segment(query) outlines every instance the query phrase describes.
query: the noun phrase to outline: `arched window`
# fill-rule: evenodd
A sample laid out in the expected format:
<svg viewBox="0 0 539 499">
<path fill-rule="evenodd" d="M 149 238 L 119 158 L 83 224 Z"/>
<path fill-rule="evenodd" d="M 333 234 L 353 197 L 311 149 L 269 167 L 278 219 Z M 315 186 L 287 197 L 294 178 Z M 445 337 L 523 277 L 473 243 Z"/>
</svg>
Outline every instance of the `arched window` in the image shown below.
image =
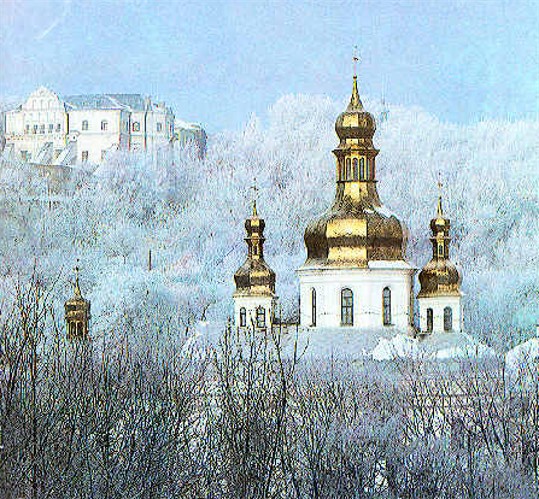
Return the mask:
<svg viewBox="0 0 539 499">
<path fill-rule="evenodd" d="M 101 130 L 103 131 L 107 131 L 108 129 L 108 121 L 106 120 L 102 120 L 101 123 Z"/>
<path fill-rule="evenodd" d="M 139 132 L 140 130 L 140 122 L 133 122 L 132 126 L 132 130 L 135 132 Z"/>
<path fill-rule="evenodd" d="M 452 308 L 448 306 L 444 308 L 444 331 L 450 331 L 453 329 L 452 318 Z"/>
<path fill-rule="evenodd" d="M 358 179 L 358 162 L 357 158 L 354 158 L 353 161 L 353 179 L 356 180 Z"/>
<path fill-rule="evenodd" d="M 365 173 L 364 158 L 361 158 L 360 161 L 360 180 L 364 180 L 365 178 Z"/>
<path fill-rule="evenodd" d="M 427 311 L 427 330 L 428 332 L 432 332 L 433 330 L 433 312 L 432 308 L 428 308 Z"/>
<path fill-rule="evenodd" d="M 240 307 L 240 327 L 246 327 L 247 324 L 246 319 L 246 310 L 243 306 L 241 309 Z"/>
<path fill-rule="evenodd" d="M 371 173 L 371 179 L 374 179 L 375 177 L 375 158 L 372 158 L 371 163 L 371 170 L 370 175 Z"/>
<path fill-rule="evenodd" d="M 367 180 L 369 180 L 371 178 L 370 175 L 370 160 L 371 159 L 367 158 L 366 163 L 366 175 L 365 175 Z"/>
<path fill-rule="evenodd" d="M 383 291 L 383 326 L 387 326 L 391 325 L 391 291 L 389 287 L 385 287 Z"/>
<path fill-rule="evenodd" d="M 83 131 L 87 131 L 88 129 L 88 122 L 89 121 L 86 120 L 82 121 L 82 129 Z"/>
<path fill-rule="evenodd" d="M 353 294 L 351 290 L 346 288 L 341 291 L 341 325 L 345 326 L 349 326 L 353 325 Z"/>
<path fill-rule="evenodd" d="M 256 315 L 257 325 L 258 328 L 262 328 L 266 327 L 266 313 L 265 309 L 261 306 L 259 306 L 256 311 Z"/>
<path fill-rule="evenodd" d="M 316 295 L 316 291 L 313 287 L 311 290 L 311 308 L 312 306 L 311 313 L 311 324 L 312 326 L 316 326 L 317 316 L 317 308 Z"/>
<path fill-rule="evenodd" d="M 346 160 L 346 165 L 345 176 L 344 180 L 349 180 L 351 177 L 351 160 L 352 159 L 348 158 Z"/>
<path fill-rule="evenodd" d="M 438 243 L 438 255 L 439 257 L 443 257 L 444 253 L 444 250 L 443 243 L 439 242 L 441 243 Z"/>
</svg>

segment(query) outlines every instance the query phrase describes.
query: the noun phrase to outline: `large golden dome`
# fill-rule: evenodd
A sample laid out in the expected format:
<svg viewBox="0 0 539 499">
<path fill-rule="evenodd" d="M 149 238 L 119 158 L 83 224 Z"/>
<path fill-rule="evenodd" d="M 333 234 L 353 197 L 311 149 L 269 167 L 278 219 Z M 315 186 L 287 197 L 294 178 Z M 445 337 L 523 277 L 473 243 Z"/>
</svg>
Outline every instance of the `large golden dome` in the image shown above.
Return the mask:
<svg viewBox="0 0 539 499">
<path fill-rule="evenodd" d="M 424 266 L 419 275 L 419 279 L 421 287 L 418 298 L 441 296 L 461 296 L 460 286 L 462 279 L 455 264 L 449 260 L 449 247 L 451 239 L 449 235 L 450 227 L 450 220 L 444 217 L 442 207 L 441 196 L 438 202 L 437 216 L 431 220 L 430 226 L 432 233 L 431 241 L 433 246 L 433 255 L 431 260 Z"/>
<path fill-rule="evenodd" d="M 367 267 L 370 260 L 404 260 L 407 235 L 406 227 L 388 210 L 382 206 L 376 188 L 376 167 L 375 160 L 378 150 L 374 147 L 372 139 L 376 129 L 375 118 L 364 109 L 359 95 L 356 76 L 354 76 L 352 94 L 348 107 L 336 120 L 335 129 L 340 141 L 339 145 L 333 152 L 337 158 L 336 179 L 336 193 L 334 202 L 330 209 L 307 226 L 304 237 L 307 250 L 307 258 L 306 265 L 317 265 Z"/>
</svg>

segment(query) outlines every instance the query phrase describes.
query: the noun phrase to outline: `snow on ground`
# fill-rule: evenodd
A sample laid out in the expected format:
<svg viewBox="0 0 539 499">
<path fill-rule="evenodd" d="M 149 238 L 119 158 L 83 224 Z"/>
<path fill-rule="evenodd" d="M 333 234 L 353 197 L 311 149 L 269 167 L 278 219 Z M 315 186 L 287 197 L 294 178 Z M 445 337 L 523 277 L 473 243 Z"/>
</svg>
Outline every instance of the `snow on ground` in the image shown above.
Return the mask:
<svg viewBox="0 0 539 499">
<path fill-rule="evenodd" d="M 342 328 L 324 328 L 314 329 L 301 327 L 283 334 L 281 342 L 285 356 L 297 355 L 306 360 L 327 359 L 333 358 L 351 362 L 372 359 L 376 361 L 388 361 L 398 359 L 428 359 L 443 360 L 473 358 L 479 358 L 494 355 L 494 351 L 468 334 L 462 333 L 448 333 L 432 335 L 424 338 L 414 338 L 408 334 L 395 330 L 380 329 L 361 331 Z M 226 325 L 225 323 L 199 322 L 195 328 L 194 337 L 187 348 L 190 352 L 193 347 L 204 349 L 217 347 Z M 537 340 L 537 354 L 539 357 L 539 340 Z"/>
</svg>

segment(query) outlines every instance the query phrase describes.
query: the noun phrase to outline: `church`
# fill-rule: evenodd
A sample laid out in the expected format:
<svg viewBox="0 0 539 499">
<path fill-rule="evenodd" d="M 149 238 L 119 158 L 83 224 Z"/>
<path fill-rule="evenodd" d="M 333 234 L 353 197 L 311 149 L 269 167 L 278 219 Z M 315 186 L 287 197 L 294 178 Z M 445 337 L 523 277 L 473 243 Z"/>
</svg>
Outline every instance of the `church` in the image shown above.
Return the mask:
<svg viewBox="0 0 539 499">
<path fill-rule="evenodd" d="M 462 331 L 461 275 L 449 258 L 450 222 L 444 215 L 440 193 L 436 216 L 431 222 L 433 257 L 419 273 L 420 290 L 416 300 L 414 285 L 417 269 L 406 259 L 407 229 L 402 220 L 383 205 L 377 190 L 377 156 L 379 152 L 374 143 L 376 124 L 374 116 L 364 108 L 359 94 L 357 76 L 354 75 L 350 101 L 346 109 L 336 118 L 335 129 L 339 142 L 333 153 L 336 157 L 335 198 L 329 209 L 306 225 L 304 239 L 307 253 L 305 262 L 297 271 L 299 279 L 299 324 L 302 329 L 319 330 L 340 328 L 352 331 L 391 330 L 413 336 Z M 264 260 L 263 250 L 265 222 L 258 214 L 254 203 L 252 215 L 246 222 L 248 252 L 246 261 L 235 274 L 235 323 L 238 328 L 251 328 L 267 332 L 276 322 L 277 297 L 275 293 L 275 274 Z M 420 319 L 416 320 L 416 302 Z"/>
</svg>

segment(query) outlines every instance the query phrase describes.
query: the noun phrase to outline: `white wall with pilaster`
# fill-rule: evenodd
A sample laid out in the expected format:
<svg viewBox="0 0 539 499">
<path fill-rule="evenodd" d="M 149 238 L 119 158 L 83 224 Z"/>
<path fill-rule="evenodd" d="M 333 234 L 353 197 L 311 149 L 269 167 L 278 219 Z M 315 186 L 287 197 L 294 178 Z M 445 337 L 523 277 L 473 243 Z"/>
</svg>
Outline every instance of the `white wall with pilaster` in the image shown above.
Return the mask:
<svg viewBox="0 0 539 499">
<path fill-rule="evenodd" d="M 413 320 L 413 276 L 416 270 L 405 262 L 387 262 L 387 267 L 384 267 L 384 262 L 373 262 L 377 268 L 348 268 L 304 267 L 298 270 L 300 285 L 300 323 L 308 328 L 312 325 L 312 306 L 311 297 L 312 289 L 316 289 L 316 327 L 341 327 L 341 291 L 346 287 L 353 291 L 353 326 L 342 326 L 351 329 L 383 328 L 383 291 L 387 286 L 391 291 L 391 327 L 407 332 Z"/>
</svg>

